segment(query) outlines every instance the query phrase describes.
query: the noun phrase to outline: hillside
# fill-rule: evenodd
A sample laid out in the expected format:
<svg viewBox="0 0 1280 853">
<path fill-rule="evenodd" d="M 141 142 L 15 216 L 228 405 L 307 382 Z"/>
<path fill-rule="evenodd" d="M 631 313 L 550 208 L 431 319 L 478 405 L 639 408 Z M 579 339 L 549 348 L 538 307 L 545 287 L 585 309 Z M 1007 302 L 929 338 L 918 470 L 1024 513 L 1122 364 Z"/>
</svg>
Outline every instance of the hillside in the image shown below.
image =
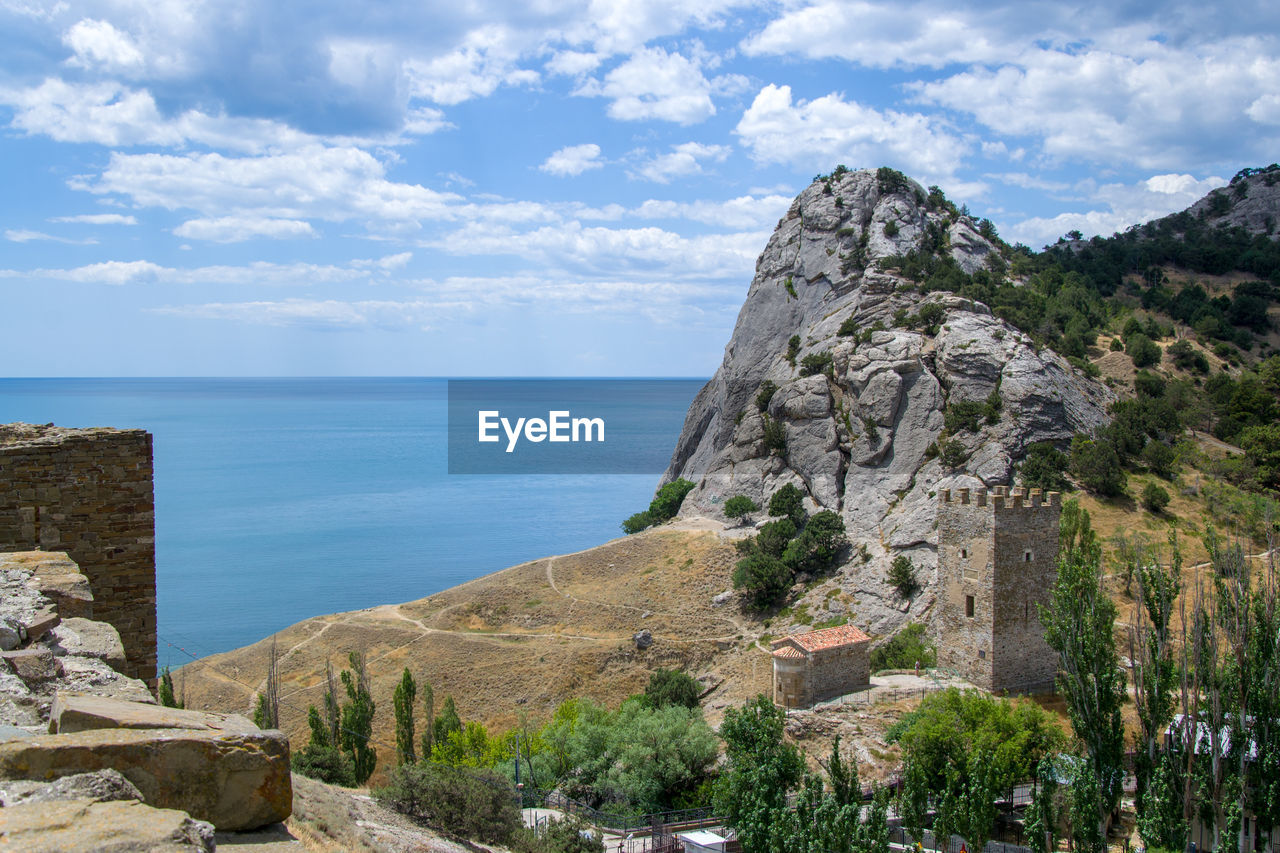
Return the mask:
<svg viewBox="0 0 1280 853">
<path fill-rule="evenodd" d="M 679 666 L 699 678 L 709 719 L 769 686 L 768 639 L 816 625 L 852 622 L 882 642 L 910 618 L 927 621 L 933 600 L 934 490 L 947 484 L 1004 485 L 1029 477 L 1028 452 L 1040 441 L 1064 451 L 1047 472 L 1069 488 L 1085 482 L 1074 467 L 1073 436 L 1115 453 L 1118 488 L 1076 491 L 1106 545 L 1108 586 L 1119 606 L 1121 634 L 1132 610 L 1124 568 L 1127 556 L 1178 533 L 1188 580 L 1203 568 L 1206 523 L 1239 537 L 1259 553 L 1276 517 L 1267 428 L 1280 410 L 1280 359 L 1264 357 L 1278 306 L 1266 295 L 1261 325 L 1231 325 L 1232 305 L 1280 279 L 1269 263 L 1272 237 L 1233 226 L 1225 233 L 1189 212 L 1110 238 L 1062 245 L 1039 255 L 1002 243 L 988 223 L 973 222 L 947 200 L 895 173 L 836 171 L 802 192 L 763 253 L 723 364 L 694 402 L 666 477 L 695 480 L 677 521 L 582 552 L 525 563 L 420 600 L 305 620 L 273 638 L 281 659 L 282 725 L 298 747 L 306 740 L 306 708 L 322 695 L 326 660 L 340 669 L 353 649 L 367 652 L 376 702 L 375 741 L 384 760 L 394 754 L 390 697 L 403 667 L 457 701 L 460 716 L 500 730 L 525 720 L 538 725 L 565 699 L 586 695 L 612 705 L 641 690 L 654 668 Z M 833 572 L 796 575 L 779 608 L 755 612 L 731 589 L 737 542 L 757 530 L 723 520 L 724 498 L 745 493 L 761 503 L 788 482 L 804 490 L 810 512 L 829 507 L 842 517 L 851 543 Z M 245 712 L 263 687 L 272 638 L 187 665 L 178 676 L 191 707 Z M 819 755 L 836 733 L 855 746 L 868 774 L 883 775 L 896 760 L 879 739 L 903 705 L 799 714 L 792 733 Z M 910 555 L 926 588 L 907 603 L 899 600 L 885 581 L 888 562 L 897 554 Z M 1227 258 L 1180 254 L 1207 244 L 1217 234 L 1239 250 Z M 1269 172 L 1246 175 L 1247 198 L 1261 199 Z M 1170 502 L 1159 510 L 1143 505 L 1148 487 L 1164 489 Z M 782 425 L 782 447 L 765 445 L 769 422 Z M 936 450 L 950 441 L 960 447 L 947 461 Z M 646 629 L 653 645 L 635 640 Z"/>
</svg>

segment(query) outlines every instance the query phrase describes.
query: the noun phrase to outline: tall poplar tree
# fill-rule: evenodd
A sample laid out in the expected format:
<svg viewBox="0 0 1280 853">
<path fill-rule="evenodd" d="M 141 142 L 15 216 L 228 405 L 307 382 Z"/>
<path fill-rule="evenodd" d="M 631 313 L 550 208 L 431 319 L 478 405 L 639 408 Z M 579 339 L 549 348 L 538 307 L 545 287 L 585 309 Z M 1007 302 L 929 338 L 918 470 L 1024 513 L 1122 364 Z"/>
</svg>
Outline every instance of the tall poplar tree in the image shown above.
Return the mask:
<svg viewBox="0 0 1280 853">
<path fill-rule="evenodd" d="M 397 756 L 400 764 L 411 764 L 416 762 L 415 743 L 414 703 L 416 699 L 417 689 L 416 683 L 408 667 L 403 670 L 402 677 L 393 694 L 393 702 L 396 730 Z"/>
</svg>

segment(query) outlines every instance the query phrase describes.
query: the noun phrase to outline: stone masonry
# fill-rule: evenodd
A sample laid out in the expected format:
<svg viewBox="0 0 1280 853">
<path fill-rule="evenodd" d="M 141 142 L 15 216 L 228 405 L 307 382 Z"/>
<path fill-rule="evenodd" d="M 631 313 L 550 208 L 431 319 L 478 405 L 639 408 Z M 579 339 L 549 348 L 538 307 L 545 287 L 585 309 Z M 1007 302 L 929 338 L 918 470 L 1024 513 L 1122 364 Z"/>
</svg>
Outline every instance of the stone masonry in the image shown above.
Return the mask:
<svg viewBox="0 0 1280 853">
<path fill-rule="evenodd" d="M 65 551 L 88 579 L 94 595 L 94 617 L 115 626 L 121 637 L 128 662 L 126 674 L 155 685 L 157 657 L 155 539 L 152 439 L 147 431 L 102 428 L 72 429 L 22 424 L 0 425 L 0 553 L 32 550 Z"/>
<path fill-rule="evenodd" d="M 1055 579 L 1061 506 L 1059 493 L 996 487 L 991 491 L 962 489 L 940 491 L 938 507 L 939 598 L 934 623 L 939 666 L 989 691 L 1029 692 L 1051 687 L 1056 669 L 1056 656 L 1046 643 L 1036 604 L 1046 604 Z"/>
<path fill-rule="evenodd" d="M 772 642 L 774 673 L 773 701 L 784 708 L 808 708 L 819 702 L 868 688 L 870 684 L 869 636 L 853 626 L 845 625 L 790 636 Z"/>
</svg>

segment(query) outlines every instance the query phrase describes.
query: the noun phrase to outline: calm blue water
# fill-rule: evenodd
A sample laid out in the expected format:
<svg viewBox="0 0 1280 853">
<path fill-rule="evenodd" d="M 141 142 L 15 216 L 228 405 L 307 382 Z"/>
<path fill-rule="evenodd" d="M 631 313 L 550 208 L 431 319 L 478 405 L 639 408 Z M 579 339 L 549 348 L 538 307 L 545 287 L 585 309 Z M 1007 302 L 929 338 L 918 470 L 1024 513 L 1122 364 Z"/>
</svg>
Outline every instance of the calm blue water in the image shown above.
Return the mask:
<svg viewBox="0 0 1280 853">
<path fill-rule="evenodd" d="M 154 434 L 157 546 L 158 620 L 161 664 L 182 665 L 188 658 L 175 645 L 201 656 L 245 645 L 309 616 L 415 599 L 524 560 L 586 548 L 620 535 L 619 521 L 648 504 L 659 477 L 652 475 L 449 476 L 446 472 L 446 381 L 437 379 L 0 379 L 0 421 L 145 428 Z M 635 381 L 633 395 L 624 381 L 600 407 L 622 418 L 641 404 L 652 411 L 655 393 L 663 399 L 653 438 L 673 449 L 686 409 L 703 380 Z"/>
</svg>

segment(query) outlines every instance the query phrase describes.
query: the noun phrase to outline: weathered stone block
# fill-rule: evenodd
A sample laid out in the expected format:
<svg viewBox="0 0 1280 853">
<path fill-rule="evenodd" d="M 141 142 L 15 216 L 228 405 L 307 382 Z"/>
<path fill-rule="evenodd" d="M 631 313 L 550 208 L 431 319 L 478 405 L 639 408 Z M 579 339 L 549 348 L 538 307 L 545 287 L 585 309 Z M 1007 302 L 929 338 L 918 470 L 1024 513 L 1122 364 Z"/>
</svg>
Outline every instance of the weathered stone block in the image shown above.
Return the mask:
<svg viewBox="0 0 1280 853">
<path fill-rule="evenodd" d="M 159 809 L 134 801 L 96 802 L 84 799 L 25 804 L 0 809 L 0 850 L 30 853 L 88 853 L 142 851 L 149 853 L 189 853 L 214 850 L 213 828 L 177 810 Z"/>
<path fill-rule="evenodd" d="M 58 692 L 51 710 L 49 729 L 51 733 L 66 733 L 109 728 L 144 729 L 179 729 L 250 734 L 262 731 L 249 720 L 240 715 L 208 713 L 129 701 L 82 693 Z"/>
<path fill-rule="evenodd" d="M 42 647 L 33 647 L 0 653 L 0 658 L 8 665 L 9 669 L 25 683 L 31 685 L 57 678 L 62 674 L 62 667 L 50 649 Z"/>
<path fill-rule="evenodd" d="M 125 669 L 125 654 L 120 635 L 114 627 L 104 622 L 100 622 L 77 617 L 65 620 L 53 629 L 53 639 L 57 649 L 61 649 L 64 654 L 99 659 L 121 673 Z"/>
<path fill-rule="evenodd" d="M 288 739 L 279 731 L 266 731 L 253 734 L 175 729 L 159 730 L 99 729 L 66 734 L 47 735 L 0 743 L 0 778 L 51 780 L 64 776 L 114 767 L 139 788 L 148 804 L 158 808 L 182 810 L 200 820 L 207 820 L 220 830 L 250 829 L 283 820 L 291 814 L 292 800 Z"/>
<path fill-rule="evenodd" d="M 100 771 L 67 776 L 50 783 L 38 782 L 27 780 L 0 780 L 0 806 L 8 807 L 24 803 L 46 802 L 64 800 L 86 800 L 100 802 L 143 799 L 141 792 L 119 772 L 113 769 L 106 769 Z"/>
</svg>

